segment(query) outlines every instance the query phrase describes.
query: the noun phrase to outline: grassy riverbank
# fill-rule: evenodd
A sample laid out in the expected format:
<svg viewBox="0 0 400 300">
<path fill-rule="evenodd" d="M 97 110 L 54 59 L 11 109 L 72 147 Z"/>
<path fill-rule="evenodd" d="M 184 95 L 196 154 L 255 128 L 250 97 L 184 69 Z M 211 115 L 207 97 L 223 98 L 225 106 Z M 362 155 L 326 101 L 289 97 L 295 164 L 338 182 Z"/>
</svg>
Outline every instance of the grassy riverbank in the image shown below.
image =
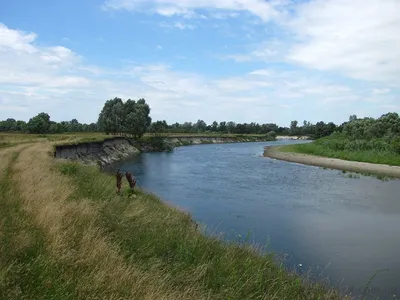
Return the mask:
<svg viewBox="0 0 400 300">
<path fill-rule="evenodd" d="M 116 195 L 114 177 L 99 172 L 95 167 L 55 161 L 49 154 L 53 143 L 43 141 L 26 143 L 0 149 L 0 271 L 0 299 L 340 299 L 336 292 L 308 282 L 294 274 L 289 273 L 276 264 L 272 254 L 262 255 L 251 247 L 224 243 L 215 238 L 208 238 L 199 233 L 189 215 L 166 205 L 153 195 L 138 191 L 135 198 L 130 196 L 125 187 L 123 196 Z"/>
<path fill-rule="evenodd" d="M 374 139 L 376 140 L 352 140 L 341 137 L 337 135 L 323 138 L 310 143 L 305 144 L 287 145 L 279 147 L 279 151 L 284 152 L 289 152 L 307 154 L 353 161 L 400 166 L 400 154 L 396 153 L 392 148 L 391 145 L 382 140 Z"/>
</svg>

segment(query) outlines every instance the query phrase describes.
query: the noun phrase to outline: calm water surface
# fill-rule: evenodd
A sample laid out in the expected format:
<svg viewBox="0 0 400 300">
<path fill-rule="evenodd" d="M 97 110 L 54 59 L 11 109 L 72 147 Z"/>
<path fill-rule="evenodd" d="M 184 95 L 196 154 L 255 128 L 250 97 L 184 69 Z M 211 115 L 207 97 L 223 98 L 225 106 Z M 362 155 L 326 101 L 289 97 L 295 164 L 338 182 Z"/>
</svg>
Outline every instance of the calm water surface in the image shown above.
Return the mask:
<svg viewBox="0 0 400 300">
<path fill-rule="evenodd" d="M 351 178 L 339 171 L 285 162 L 261 157 L 264 145 L 292 143 L 296 141 L 285 141 L 272 143 L 255 143 L 204 145 L 177 148 L 171 153 L 146 153 L 129 161 L 111 166 L 111 170 L 132 171 L 141 187 L 156 194 L 166 201 L 183 208 L 191 213 L 196 221 L 203 223 L 213 232 L 223 232 L 231 240 L 251 234 L 250 242 L 268 245 L 269 249 L 282 254 L 288 267 L 303 273 L 308 272 L 313 279 L 324 280 L 329 279 L 331 284 L 360 294 L 373 274 L 382 269 L 388 270 L 378 274 L 371 284 L 370 298 L 392 299 L 395 293 L 400 300 L 400 181 L 395 180 L 383 182 L 372 177 Z"/>
</svg>

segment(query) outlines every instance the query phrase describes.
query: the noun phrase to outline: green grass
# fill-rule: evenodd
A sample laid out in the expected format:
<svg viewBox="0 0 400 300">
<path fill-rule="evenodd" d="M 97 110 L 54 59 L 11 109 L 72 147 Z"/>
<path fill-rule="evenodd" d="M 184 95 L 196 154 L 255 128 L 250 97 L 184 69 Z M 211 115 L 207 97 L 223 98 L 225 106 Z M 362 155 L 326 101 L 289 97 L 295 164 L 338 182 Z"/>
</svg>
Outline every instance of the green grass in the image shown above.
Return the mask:
<svg viewBox="0 0 400 300">
<path fill-rule="evenodd" d="M 14 168 L 15 163 L 19 156 L 19 152 L 14 152 L 4 171 L 0 176 L 0 226 L 1 230 L 0 239 L 0 299 L 73 299 L 76 295 L 71 281 L 66 280 L 62 276 L 61 271 L 64 266 L 54 263 L 46 250 L 46 244 L 43 232 L 36 226 L 28 214 L 23 210 L 18 190 L 15 185 L 14 180 L 15 173 Z"/>
<path fill-rule="evenodd" d="M 397 166 L 400 166 L 400 155 L 393 152 L 389 150 L 339 150 L 331 149 L 327 147 L 316 142 L 311 142 L 313 143 L 280 146 L 279 150 L 283 152 L 290 152 L 306 154 L 334 158 L 342 159 L 352 161 L 364 162 L 380 164 L 385 164 Z"/>
<path fill-rule="evenodd" d="M 277 264 L 273 254 L 264 254 L 250 246 L 224 243 L 216 238 L 206 237 L 196 230 L 193 222 L 188 214 L 179 211 L 164 204 L 156 197 L 139 190 L 135 192 L 135 198 L 129 193 L 122 193 L 126 196 L 116 196 L 114 178 L 100 172 L 94 167 L 83 166 L 69 163 L 60 165 L 59 169 L 61 173 L 72 178 L 78 188 L 72 198 L 77 199 L 82 198 L 89 199 L 102 208 L 100 221 L 98 226 L 120 245 L 126 259 L 134 263 L 143 270 L 150 270 L 155 267 L 165 271 L 168 275 L 170 285 L 176 290 L 185 290 L 192 285 L 210 296 L 210 299 L 340 299 L 336 292 L 319 285 L 309 283 L 303 278 L 288 272 L 281 266 Z"/>
</svg>

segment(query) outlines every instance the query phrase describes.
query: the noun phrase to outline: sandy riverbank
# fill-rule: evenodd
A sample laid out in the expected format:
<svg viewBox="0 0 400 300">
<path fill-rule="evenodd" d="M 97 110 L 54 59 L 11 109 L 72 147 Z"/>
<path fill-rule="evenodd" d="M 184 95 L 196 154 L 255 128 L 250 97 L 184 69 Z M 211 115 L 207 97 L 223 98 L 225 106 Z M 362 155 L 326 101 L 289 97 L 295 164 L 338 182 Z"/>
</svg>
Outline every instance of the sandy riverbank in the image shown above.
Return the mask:
<svg viewBox="0 0 400 300">
<path fill-rule="evenodd" d="M 279 150 L 280 146 L 269 146 L 264 148 L 264 156 L 285 161 L 298 163 L 334 169 L 344 170 L 349 171 L 363 173 L 369 173 L 383 175 L 387 176 L 400 178 L 400 167 L 380 164 L 367 163 L 363 162 L 349 161 L 339 159 L 316 156 L 297 153 L 281 152 Z"/>
</svg>

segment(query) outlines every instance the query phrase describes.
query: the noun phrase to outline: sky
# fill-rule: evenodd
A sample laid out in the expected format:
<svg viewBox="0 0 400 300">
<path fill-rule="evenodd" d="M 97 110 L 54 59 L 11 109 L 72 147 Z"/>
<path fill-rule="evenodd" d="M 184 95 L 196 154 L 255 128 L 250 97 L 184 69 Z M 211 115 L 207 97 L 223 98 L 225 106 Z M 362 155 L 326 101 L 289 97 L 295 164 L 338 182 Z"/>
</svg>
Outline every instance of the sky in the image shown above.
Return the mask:
<svg viewBox="0 0 400 300">
<path fill-rule="evenodd" d="M 169 123 L 203 120 L 207 122 L 220 121 L 275 123 L 288 127 L 291 120 L 316 122 L 321 121 L 340 123 L 348 120 L 350 115 L 355 114 L 359 117 L 378 117 L 386 112 L 400 112 L 400 0 L 119 0 L 0 0 L 0 120 L 10 117 L 27 121 L 39 112 L 47 112 L 54 121 L 77 119 L 81 122 L 96 122 L 104 102 L 115 97 L 136 99 L 143 98 L 150 104 L 152 120 L 165 120 Z"/>
</svg>

